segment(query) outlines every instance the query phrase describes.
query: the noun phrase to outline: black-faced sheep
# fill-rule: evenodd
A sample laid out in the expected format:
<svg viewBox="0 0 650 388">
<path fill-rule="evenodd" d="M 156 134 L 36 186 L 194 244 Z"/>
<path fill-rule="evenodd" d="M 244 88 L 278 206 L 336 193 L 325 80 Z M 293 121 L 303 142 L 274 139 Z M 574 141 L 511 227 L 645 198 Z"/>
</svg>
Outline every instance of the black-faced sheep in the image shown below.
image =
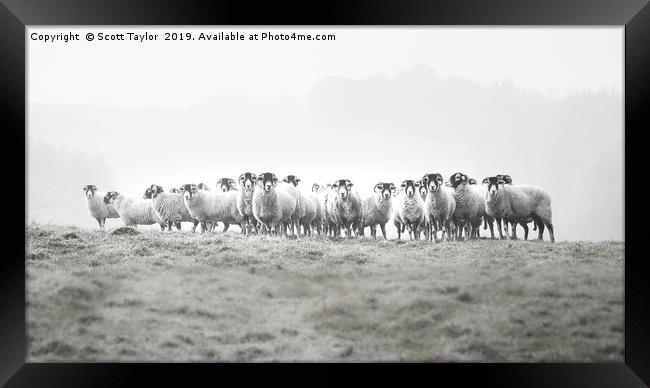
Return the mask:
<svg viewBox="0 0 650 388">
<path fill-rule="evenodd" d="M 419 239 L 420 235 L 420 231 L 424 226 L 425 217 L 424 216 L 424 203 L 421 196 L 418 191 L 419 185 L 416 181 L 410 180 L 404 180 L 401 184 L 402 190 L 397 195 L 394 200 L 393 209 L 393 213 L 394 223 L 397 228 L 398 236 L 400 240 L 402 231 L 404 225 L 408 230 L 410 239 Z"/>
<path fill-rule="evenodd" d="M 98 188 L 94 185 L 87 185 L 83 187 L 86 204 L 91 216 L 96 219 L 101 230 L 104 230 L 106 218 L 120 218 L 118 213 L 113 205 L 104 203 L 103 199 L 106 193 L 98 191 Z"/>
<path fill-rule="evenodd" d="M 220 178 L 217 182 L 216 184 L 217 188 L 224 192 L 232 190 L 237 190 L 236 183 L 234 179 L 230 178 Z"/>
<path fill-rule="evenodd" d="M 353 231 L 358 230 L 362 217 L 362 201 L 358 193 L 352 189 L 353 183 L 348 179 L 339 179 L 332 184 L 332 190 L 328 193 L 326 205 L 327 205 L 327 212 L 334 226 L 334 234 L 339 238 L 341 229 L 345 229 L 347 239 L 351 238 Z"/>
<path fill-rule="evenodd" d="M 495 176 L 484 179 L 488 186 L 486 192 L 486 211 L 495 218 L 501 236 L 501 225 L 500 220 L 504 220 L 505 233 L 507 238 L 511 237 L 507 234 L 507 222 L 518 222 L 532 219 L 536 222 L 538 229 L 538 239 L 542 241 L 544 228 L 548 228 L 550 241 L 554 243 L 554 229 L 552 223 L 551 199 L 549 194 L 543 189 L 537 187 L 525 185 L 510 185 L 505 183 L 505 181 Z"/>
<path fill-rule="evenodd" d="M 311 228 L 313 223 L 317 216 L 319 211 L 317 198 L 311 193 L 303 193 L 298 187 L 300 179 L 293 175 L 288 175 L 282 181 L 294 186 L 298 190 L 299 196 L 299 218 L 297 227 L 303 226 L 304 234 L 311 235 Z"/>
<path fill-rule="evenodd" d="M 363 203 L 363 222 L 360 228 L 370 227 L 371 235 L 376 240 L 376 226 L 379 225 L 383 236 L 385 240 L 387 239 L 385 227 L 392 215 L 392 196 L 396 189 L 396 186 L 392 183 L 379 182 L 375 186 L 374 191 L 374 195 L 364 198 Z"/>
<path fill-rule="evenodd" d="M 248 235 L 252 232 L 257 232 L 257 227 L 258 223 L 253 213 L 253 194 L 257 181 L 257 177 L 254 173 L 246 172 L 239 176 L 238 181 L 241 188 L 237 197 L 237 207 L 242 217 L 245 229 L 245 234 Z"/>
<path fill-rule="evenodd" d="M 457 237 L 463 239 L 463 232 L 465 229 L 468 240 L 474 235 L 474 229 L 480 226 L 485 210 L 485 201 L 481 189 L 475 185 L 469 185 L 469 176 L 460 172 L 458 172 L 450 176 L 448 185 L 454 189 L 454 198 L 456 206 L 452 219 L 457 229 Z"/>
<path fill-rule="evenodd" d="M 278 185 L 278 179 L 276 175 L 272 173 L 267 172 L 257 175 L 258 186 L 253 193 L 253 213 L 255 217 L 261 225 L 264 231 L 278 235 L 287 236 L 287 227 L 292 221 L 298 206 L 297 196 L 288 190 L 289 185 Z"/>
<path fill-rule="evenodd" d="M 166 222 L 169 231 L 171 231 L 172 225 L 176 226 L 177 230 L 181 230 L 181 222 L 193 222 L 192 232 L 195 232 L 197 225 L 200 222 L 192 217 L 184 202 L 183 195 L 179 193 L 165 193 L 162 187 L 158 185 L 153 184 L 144 192 L 143 199 L 151 199 L 154 210 L 159 218 Z"/>
<path fill-rule="evenodd" d="M 126 196 L 116 191 L 109 191 L 104 197 L 103 201 L 107 204 L 113 204 L 123 223 L 127 226 L 148 225 L 159 224 L 162 230 L 164 231 L 166 227 L 166 223 L 158 217 L 153 208 L 151 201 Z"/>
<path fill-rule="evenodd" d="M 231 191 L 226 192 L 214 191 L 200 190 L 197 185 L 191 184 L 185 184 L 183 192 L 184 203 L 192 217 L 201 222 L 201 232 L 204 233 L 206 229 L 206 222 L 210 221 L 216 224 L 220 220 L 224 225 L 235 224 L 240 225 L 243 233 L 244 228 L 242 225 L 242 218 L 237 207 L 237 191 Z M 223 229 L 226 231 L 227 227 Z"/>
<path fill-rule="evenodd" d="M 437 173 L 430 173 L 423 176 L 422 180 L 423 184 L 428 188 L 428 193 L 424 203 L 424 208 L 425 218 L 430 228 L 429 239 L 433 241 L 437 241 L 437 232 L 442 231 L 440 241 L 446 237 L 447 241 L 455 236 L 454 224 L 452 220 L 452 216 L 455 211 L 456 205 L 454 197 L 454 191 L 443 185 L 444 180 L 441 174 Z"/>
</svg>

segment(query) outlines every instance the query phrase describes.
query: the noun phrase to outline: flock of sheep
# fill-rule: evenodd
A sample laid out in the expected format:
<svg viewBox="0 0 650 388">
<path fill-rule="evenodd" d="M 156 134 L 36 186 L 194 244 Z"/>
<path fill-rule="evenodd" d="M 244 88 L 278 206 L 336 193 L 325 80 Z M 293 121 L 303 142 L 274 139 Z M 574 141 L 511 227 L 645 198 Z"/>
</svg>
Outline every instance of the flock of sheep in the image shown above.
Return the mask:
<svg viewBox="0 0 650 388">
<path fill-rule="evenodd" d="M 322 185 L 314 183 L 310 192 L 303 192 L 298 187 L 300 179 L 290 174 L 280 181 L 275 174 L 267 172 L 258 175 L 248 172 L 240 175 L 238 181 L 228 178 L 221 178 L 217 184 L 218 190 L 212 190 L 205 184 L 185 184 L 166 193 L 162 187 L 154 184 L 146 189 L 142 198 L 128 197 L 115 191 L 100 194 L 94 184 L 83 187 L 89 212 L 103 230 L 106 218 L 121 218 L 126 226 L 159 224 L 162 230 L 181 229 L 181 222 L 193 222 L 192 232 L 200 223 L 202 232 L 214 230 L 218 222 L 223 223 L 225 232 L 231 224 L 237 224 L 244 234 L 261 233 L 280 235 L 311 235 L 312 230 L 325 235 L 340 236 L 343 230 L 348 238 L 364 235 L 365 228 L 369 226 L 371 235 L 375 239 L 377 225 L 386 240 L 386 225 L 391 222 L 397 228 L 398 240 L 406 230 L 410 239 L 425 239 L 431 241 L 453 240 L 478 238 L 481 225 L 490 229 L 491 238 L 495 238 L 493 227 L 495 220 L 500 238 L 516 238 L 516 225 L 522 225 L 525 240 L 528 236 L 528 223 L 534 222 L 534 230 L 538 230 L 538 239 L 542 240 L 544 228 L 548 229 L 550 241 L 554 242 L 550 196 L 544 189 L 527 185 L 513 185 L 510 175 L 498 175 L 485 178 L 480 186 L 475 180 L 460 172 L 453 174 L 445 184 L 440 173 L 425 174 L 421 180 L 404 180 L 398 187 L 392 183 L 380 182 L 375 185 L 373 194 L 363 199 L 353 188 L 353 183 L 346 178 Z M 512 229 L 512 236 L 508 232 L 509 223 Z"/>
</svg>

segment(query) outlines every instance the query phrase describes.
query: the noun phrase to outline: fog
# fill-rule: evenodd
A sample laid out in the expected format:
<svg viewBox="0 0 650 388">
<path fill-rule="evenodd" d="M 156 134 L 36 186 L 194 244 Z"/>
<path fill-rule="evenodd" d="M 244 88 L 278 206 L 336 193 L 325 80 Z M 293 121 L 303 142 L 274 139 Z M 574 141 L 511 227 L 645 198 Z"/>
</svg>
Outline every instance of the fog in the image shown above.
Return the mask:
<svg viewBox="0 0 650 388">
<path fill-rule="evenodd" d="M 440 74 L 433 59 L 427 63 L 416 61 L 395 71 L 387 69 L 364 74 L 336 75 L 323 70 L 298 92 L 277 94 L 265 92 L 219 90 L 217 81 L 205 82 L 210 91 L 193 95 L 188 103 L 121 106 L 90 98 L 86 104 L 67 98 L 38 98 L 41 78 L 29 76 L 28 119 L 28 221 L 96 227 L 84 204 L 82 185 L 95 184 L 102 190 L 116 190 L 140 197 L 148 185 L 155 183 L 167 189 L 181 184 L 205 182 L 213 186 L 220 177 L 236 178 L 243 172 L 274 172 L 279 178 L 291 173 L 302 178 L 301 189 L 310 190 L 312 182 L 325 183 L 341 178 L 350 179 L 360 193 L 369 196 L 375 183 L 385 180 L 398 184 L 405 179 L 420 179 L 424 173 L 439 172 L 447 178 L 459 170 L 480 181 L 491 174 L 509 173 L 517 184 L 532 184 L 546 189 L 551 194 L 556 240 L 623 240 L 623 99 L 620 88 L 610 83 L 555 93 L 519 85 L 510 79 L 486 83 L 461 75 Z M 622 45 L 609 46 L 610 54 L 619 57 L 622 65 Z M 77 91 L 85 88 L 71 76 L 67 79 Z M 606 79 L 620 68 L 612 68 L 602 72 Z M 140 84 L 130 86 L 135 93 L 143 94 Z M 120 226 L 119 220 L 108 220 L 107 226 Z M 620 31 L 609 30 L 616 37 L 622 38 Z M 88 84 L 89 93 L 96 93 L 94 86 Z M 126 88 L 122 92 L 127 97 L 132 89 Z M 560 60 L 570 63 L 573 58 L 565 57 Z"/>
</svg>

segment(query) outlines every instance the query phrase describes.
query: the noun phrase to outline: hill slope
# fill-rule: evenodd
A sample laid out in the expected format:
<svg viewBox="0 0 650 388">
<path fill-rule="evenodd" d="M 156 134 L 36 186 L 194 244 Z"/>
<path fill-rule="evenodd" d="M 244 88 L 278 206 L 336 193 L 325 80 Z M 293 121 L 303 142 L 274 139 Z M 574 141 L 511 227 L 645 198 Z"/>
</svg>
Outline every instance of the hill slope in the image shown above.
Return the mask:
<svg viewBox="0 0 650 388">
<path fill-rule="evenodd" d="M 398 242 L 363 238 L 350 241 L 316 237 L 301 240 L 242 236 L 236 232 L 210 234 L 144 232 L 136 235 L 104 233 L 71 227 L 30 225 L 26 230 L 28 362 L 71 361 L 294 361 L 364 361 L 368 360 L 525 362 L 540 361 L 623 361 L 623 290 L 624 246 L 623 242 L 566 242 L 554 244 L 518 241 L 476 241 L 456 243 Z"/>
</svg>

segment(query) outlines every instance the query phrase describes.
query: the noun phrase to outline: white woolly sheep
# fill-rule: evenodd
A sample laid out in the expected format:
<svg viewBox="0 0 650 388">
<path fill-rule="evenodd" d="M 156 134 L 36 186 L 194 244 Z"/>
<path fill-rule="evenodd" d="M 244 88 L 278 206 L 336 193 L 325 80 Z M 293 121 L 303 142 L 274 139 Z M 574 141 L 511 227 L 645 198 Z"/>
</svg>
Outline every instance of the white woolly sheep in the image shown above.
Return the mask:
<svg viewBox="0 0 650 388">
<path fill-rule="evenodd" d="M 238 180 L 241 190 L 238 191 L 237 202 L 237 207 L 242 217 L 243 223 L 245 230 L 245 234 L 249 235 L 252 231 L 256 232 L 258 223 L 254 216 L 252 202 L 253 198 L 253 194 L 257 180 L 257 177 L 254 173 L 246 172 L 241 174 Z"/>
<path fill-rule="evenodd" d="M 441 174 L 437 173 L 425 174 L 422 179 L 423 185 L 427 187 L 428 192 L 424 204 L 425 219 L 430 230 L 429 237 L 429 241 L 437 241 L 437 232 L 442 231 L 440 241 L 446 237 L 447 241 L 455 238 L 455 231 L 452 216 L 454 214 L 456 206 L 453 190 L 443 185 L 444 180 Z"/>
<path fill-rule="evenodd" d="M 287 184 L 279 185 L 277 175 L 267 172 L 258 175 L 257 179 L 259 187 L 254 190 L 253 195 L 253 214 L 262 226 L 264 231 L 278 235 L 287 236 L 287 227 L 292 221 L 298 206 L 297 196 L 289 189 L 291 186 Z"/>
<path fill-rule="evenodd" d="M 532 218 L 527 220 L 518 222 L 520 226 L 521 225 L 524 230 L 524 239 L 527 240 L 529 229 L 527 224 L 533 221 L 533 231 L 537 231 L 537 224 Z M 507 184 L 512 185 L 513 181 L 510 175 L 504 174 L 496 174 L 497 179 L 501 179 Z M 513 239 L 517 239 L 516 228 L 517 222 L 511 222 L 512 235 L 511 238 Z M 485 181 L 484 179 L 484 183 L 486 183 Z"/>
<path fill-rule="evenodd" d="M 424 212 L 424 203 L 418 190 L 420 185 L 415 181 L 411 180 L 404 180 L 400 186 L 402 188 L 401 192 L 396 195 L 393 206 L 393 214 L 394 224 L 397 228 L 398 234 L 398 239 L 401 239 L 401 234 L 404 226 L 408 229 L 409 237 L 411 240 L 420 238 L 420 231 L 424 226 L 425 219 Z"/>
<path fill-rule="evenodd" d="M 334 225 L 335 232 L 335 236 L 339 237 L 342 228 L 345 229 L 347 239 L 351 238 L 353 230 L 356 231 L 360 228 L 362 216 L 362 200 L 358 193 L 352 189 L 353 183 L 348 179 L 339 179 L 332 184 L 332 190 L 328 193 L 327 202 L 327 212 Z"/>
<path fill-rule="evenodd" d="M 159 218 L 153 208 L 151 201 L 126 196 L 116 191 L 109 191 L 104 197 L 103 202 L 109 204 L 113 204 L 122 221 L 126 226 L 130 226 L 159 224 L 162 230 L 164 231 L 166 226 L 165 222 Z"/>
<path fill-rule="evenodd" d="M 456 205 L 452 218 L 457 230 L 457 237 L 463 239 L 463 231 L 467 226 L 467 239 L 471 238 L 474 234 L 473 230 L 479 226 L 485 213 L 485 200 L 480 189 L 475 185 L 468 185 L 469 177 L 461 172 L 457 172 L 450 177 L 448 185 L 454 189 L 454 198 Z"/>
<path fill-rule="evenodd" d="M 293 175 L 288 175 L 282 181 L 295 187 L 299 196 L 299 212 L 296 218 L 297 218 L 298 224 L 296 225 L 298 229 L 302 226 L 304 230 L 304 235 L 311 235 L 311 227 L 313 222 L 317 215 L 318 209 L 318 202 L 315 196 L 313 196 L 309 193 L 307 194 L 302 193 L 298 187 L 300 179 Z"/>
<path fill-rule="evenodd" d="M 322 186 L 315 182 L 312 186 L 312 193 L 317 197 L 318 201 L 318 207 L 317 216 L 315 220 L 318 224 L 316 224 L 317 230 L 320 234 L 322 232 L 324 235 L 328 235 L 329 231 L 329 220 L 327 216 L 327 208 L 326 206 L 327 192 L 331 190 L 331 184 L 328 183 Z"/>
<path fill-rule="evenodd" d="M 503 219 L 506 238 L 510 238 L 507 229 L 507 222 L 518 222 L 532 219 L 536 222 L 538 229 L 538 239 L 543 241 L 543 233 L 545 226 L 548 230 L 551 242 L 554 242 L 554 229 L 552 223 L 551 199 L 549 194 L 545 190 L 538 187 L 526 185 L 512 185 L 506 184 L 504 180 L 495 176 L 484 179 L 487 184 L 486 197 L 485 199 L 487 212 L 497 220 L 497 224 L 500 236 L 502 236 L 501 229 L 501 222 Z"/>
<path fill-rule="evenodd" d="M 119 218 L 119 215 L 113 205 L 104 203 L 103 198 L 106 194 L 105 192 L 99 192 L 97 186 L 93 185 L 87 185 L 83 187 L 86 204 L 91 216 L 96 219 L 101 230 L 104 230 L 106 218 Z"/>
<path fill-rule="evenodd" d="M 152 184 L 145 192 L 143 198 L 152 200 L 152 205 L 158 217 L 167 223 L 168 230 L 171 231 L 172 224 L 176 226 L 177 230 L 181 230 L 181 222 L 193 222 L 192 232 L 194 233 L 199 222 L 199 221 L 192 217 L 184 202 L 183 195 L 178 193 L 165 193 L 162 187 L 158 185 Z"/>
<path fill-rule="evenodd" d="M 242 229 L 243 234 L 244 228 L 242 224 L 242 217 L 237 208 L 237 191 L 231 191 L 226 192 L 214 191 L 200 190 L 197 185 L 191 184 L 185 184 L 183 192 L 184 203 L 192 217 L 198 220 L 201 224 L 201 233 L 204 233 L 206 229 L 206 222 L 212 221 L 215 225 L 219 220 L 225 224 L 224 231 L 227 231 L 229 224 L 238 224 Z"/>
<path fill-rule="evenodd" d="M 375 185 L 374 194 L 363 199 L 362 206 L 362 212 L 361 235 L 363 235 L 363 228 L 370 227 L 371 235 L 376 240 L 376 226 L 379 225 L 384 239 L 387 240 L 386 231 L 386 226 L 392 215 L 392 195 L 396 190 L 396 186 L 392 183 L 379 182 Z"/>
</svg>

